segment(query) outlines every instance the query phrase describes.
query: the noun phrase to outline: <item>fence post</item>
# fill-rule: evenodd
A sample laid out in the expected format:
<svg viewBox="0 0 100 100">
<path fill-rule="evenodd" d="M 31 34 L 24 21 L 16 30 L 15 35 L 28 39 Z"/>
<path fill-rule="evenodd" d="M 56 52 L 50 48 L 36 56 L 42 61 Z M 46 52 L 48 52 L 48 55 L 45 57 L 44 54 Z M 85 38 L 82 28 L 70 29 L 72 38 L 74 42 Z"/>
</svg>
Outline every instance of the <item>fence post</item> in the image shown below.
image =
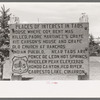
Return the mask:
<svg viewBox="0 0 100 100">
<path fill-rule="evenodd" d="M 12 80 L 22 80 L 22 75 L 16 75 L 12 74 L 11 79 Z"/>
<path fill-rule="evenodd" d="M 84 75 L 78 75 L 78 80 L 89 80 L 89 75 L 87 73 Z"/>
</svg>

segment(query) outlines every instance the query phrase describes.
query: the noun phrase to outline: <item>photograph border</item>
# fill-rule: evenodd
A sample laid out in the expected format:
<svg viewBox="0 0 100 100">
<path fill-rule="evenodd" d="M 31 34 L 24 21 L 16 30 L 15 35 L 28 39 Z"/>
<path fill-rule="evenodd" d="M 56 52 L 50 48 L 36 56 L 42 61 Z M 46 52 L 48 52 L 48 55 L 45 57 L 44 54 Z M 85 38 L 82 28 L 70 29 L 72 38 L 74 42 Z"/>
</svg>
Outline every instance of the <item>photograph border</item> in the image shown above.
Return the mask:
<svg viewBox="0 0 100 100">
<path fill-rule="evenodd" d="M 89 98 L 85 98 L 88 96 L 83 96 L 82 98 L 82 96 L 77 98 L 77 95 L 76 97 L 74 96 L 70 97 L 69 96 L 67 97 L 66 97 L 62 98 L 64 97 L 60 98 L 61 99 L 60 100 L 64 99 L 65 98 L 68 100 L 76 100 L 74 99 L 79 100 L 77 99 L 82 100 L 97 100 L 98 97 L 98 100 L 99 100 L 100 94 L 99 96 L 100 91 L 100 84 L 99 86 L 100 82 L 100 81 L 96 81 L 98 82 L 94 81 L 95 82 L 92 81 L 93 82 L 89 81 L 90 82 L 83 81 L 85 82 L 81 81 L 80 80 L 80 84 L 83 82 L 84 83 L 86 84 L 82 86 L 86 86 L 87 84 L 91 84 L 92 83 L 92 85 L 90 85 L 90 88 L 92 88 L 95 90 L 93 91 L 90 90 L 89 92 L 95 92 L 93 93 L 97 92 L 95 93 L 99 92 L 98 94 L 96 97 L 96 95 L 92 97 L 93 96 L 89 96 Z M 96 2 L 100 3 L 100 0 L 90 0 L 92 1 L 89 0 L 0 0 L 0 2 L 22 2 L 20 3 L 29 2 L 57 2 L 55 3 L 60 2 L 69 2 L 67 3 L 72 2 L 72 3 L 77 2 L 75 3 L 82 2 L 90 3 L 93 2 L 92 3 Z M 12 85 L 10 85 L 10 81 L 9 83 L 8 82 L 4 82 L 4 86 L 8 84 L 8 85 L 8 87 L 6 88 L 4 88 L 3 93 L 3 94 L 0 98 L 0 100 L 12 100 L 10 99 L 17 100 L 27 100 L 25 99 L 30 100 L 36 99 L 35 100 L 38 98 L 38 100 L 39 100 L 39 98 L 43 99 L 44 100 L 44 98 L 42 96 L 38 97 L 37 95 L 37 98 L 34 98 L 34 96 L 32 97 L 26 97 L 26 95 L 24 99 L 23 96 L 18 95 L 20 96 L 16 97 L 18 96 L 14 96 L 14 98 L 10 97 L 11 95 L 10 96 L 6 96 L 5 98 L 4 93 L 6 90 L 6 89 L 10 89 L 9 90 L 7 90 L 8 93 L 9 91 L 10 90 L 12 90 L 11 91 L 15 89 L 15 88 L 15 84 L 13 89 L 11 89 L 9 87 L 9 86 L 12 86 Z M 46 98 L 46 100 L 50 100 L 51 97 L 53 99 L 51 100 L 55 99 L 53 100 L 57 99 L 58 100 L 59 98 L 53 98 L 51 95 L 50 98 Z M 49 84 L 49 87 L 51 85 L 52 87 L 53 84 Z M 2 92 L 3 87 L 2 89 L 0 89 L 1 90 L 0 95 Z M 93 88 L 94 85 L 95 86 L 96 84 L 96 88 Z M 3 86 L 3 82 L 1 82 L 2 84 Z M 12 83 L 12 84 L 16 83 L 14 82 Z M 71 89 L 70 93 L 72 91 L 73 92 Z M 15 90 L 14 93 L 16 93 Z M 19 81 L 18 84 L 19 86 Z M 75 82 L 74 80 L 73 82 Z M 13 93 L 12 91 L 11 93 Z M 98 90 L 99 88 L 99 91 Z M 19 98 L 20 97 L 22 98 Z"/>
</svg>

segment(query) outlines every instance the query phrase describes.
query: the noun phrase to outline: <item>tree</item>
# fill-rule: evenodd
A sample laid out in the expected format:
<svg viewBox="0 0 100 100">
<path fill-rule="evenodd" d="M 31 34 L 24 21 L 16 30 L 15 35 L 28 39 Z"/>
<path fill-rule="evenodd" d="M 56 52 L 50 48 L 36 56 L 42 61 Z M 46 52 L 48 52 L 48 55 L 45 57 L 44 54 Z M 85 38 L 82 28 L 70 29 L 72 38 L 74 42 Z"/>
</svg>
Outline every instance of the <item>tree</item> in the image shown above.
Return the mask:
<svg viewBox="0 0 100 100">
<path fill-rule="evenodd" d="M 9 33 L 10 33 L 9 26 L 8 21 L 9 23 L 10 17 L 11 14 L 8 14 L 8 13 L 10 9 L 7 9 L 6 11 L 4 4 L 1 8 L 0 13 L 1 13 L 0 20 L 0 52 L 5 56 L 3 57 L 8 57 L 9 55 L 9 46 L 10 42 Z"/>
<path fill-rule="evenodd" d="M 94 55 L 95 57 L 97 51 L 98 54 L 98 52 L 99 47 L 98 43 L 95 42 L 94 39 L 93 35 L 90 35 L 89 38 L 89 52 L 90 56 Z"/>
<path fill-rule="evenodd" d="M 4 4 L 1 8 L 0 13 L 1 13 L 0 20 L 0 68 L 1 72 L 0 73 L 1 73 L 0 77 L 1 81 L 3 77 L 3 68 L 4 62 L 6 57 L 9 57 L 9 52 L 10 48 L 9 50 L 10 40 L 9 34 L 10 32 L 8 23 L 10 19 L 10 15 L 12 14 L 8 14 L 8 13 L 10 9 L 7 9 L 6 11 Z"/>
</svg>

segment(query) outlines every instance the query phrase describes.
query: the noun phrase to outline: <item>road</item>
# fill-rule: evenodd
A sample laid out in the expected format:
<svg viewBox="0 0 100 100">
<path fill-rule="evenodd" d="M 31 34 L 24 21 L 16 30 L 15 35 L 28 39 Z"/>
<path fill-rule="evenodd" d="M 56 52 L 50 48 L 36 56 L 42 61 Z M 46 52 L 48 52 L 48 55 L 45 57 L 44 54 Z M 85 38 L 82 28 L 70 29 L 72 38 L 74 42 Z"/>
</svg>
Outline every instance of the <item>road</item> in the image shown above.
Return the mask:
<svg viewBox="0 0 100 100">
<path fill-rule="evenodd" d="M 100 80 L 100 57 L 90 57 L 90 80 Z"/>
</svg>

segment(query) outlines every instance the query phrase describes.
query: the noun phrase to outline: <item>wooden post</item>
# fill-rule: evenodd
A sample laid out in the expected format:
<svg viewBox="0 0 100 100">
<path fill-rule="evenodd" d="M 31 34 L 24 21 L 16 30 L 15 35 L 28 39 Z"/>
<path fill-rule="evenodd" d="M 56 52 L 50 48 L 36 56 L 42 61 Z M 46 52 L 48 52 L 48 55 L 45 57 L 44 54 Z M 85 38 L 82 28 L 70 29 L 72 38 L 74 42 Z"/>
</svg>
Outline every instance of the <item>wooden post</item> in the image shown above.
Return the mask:
<svg viewBox="0 0 100 100">
<path fill-rule="evenodd" d="M 22 80 L 22 75 L 15 75 L 13 73 L 11 79 L 14 80 Z"/>
<path fill-rule="evenodd" d="M 78 75 L 78 80 L 89 80 L 89 75 L 87 73 L 84 75 Z"/>
<path fill-rule="evenodd" d="M 3 65 L 1 63 L 0 68 L 0 80 L 4 79 L 3 78 Z"/>
</svg>

